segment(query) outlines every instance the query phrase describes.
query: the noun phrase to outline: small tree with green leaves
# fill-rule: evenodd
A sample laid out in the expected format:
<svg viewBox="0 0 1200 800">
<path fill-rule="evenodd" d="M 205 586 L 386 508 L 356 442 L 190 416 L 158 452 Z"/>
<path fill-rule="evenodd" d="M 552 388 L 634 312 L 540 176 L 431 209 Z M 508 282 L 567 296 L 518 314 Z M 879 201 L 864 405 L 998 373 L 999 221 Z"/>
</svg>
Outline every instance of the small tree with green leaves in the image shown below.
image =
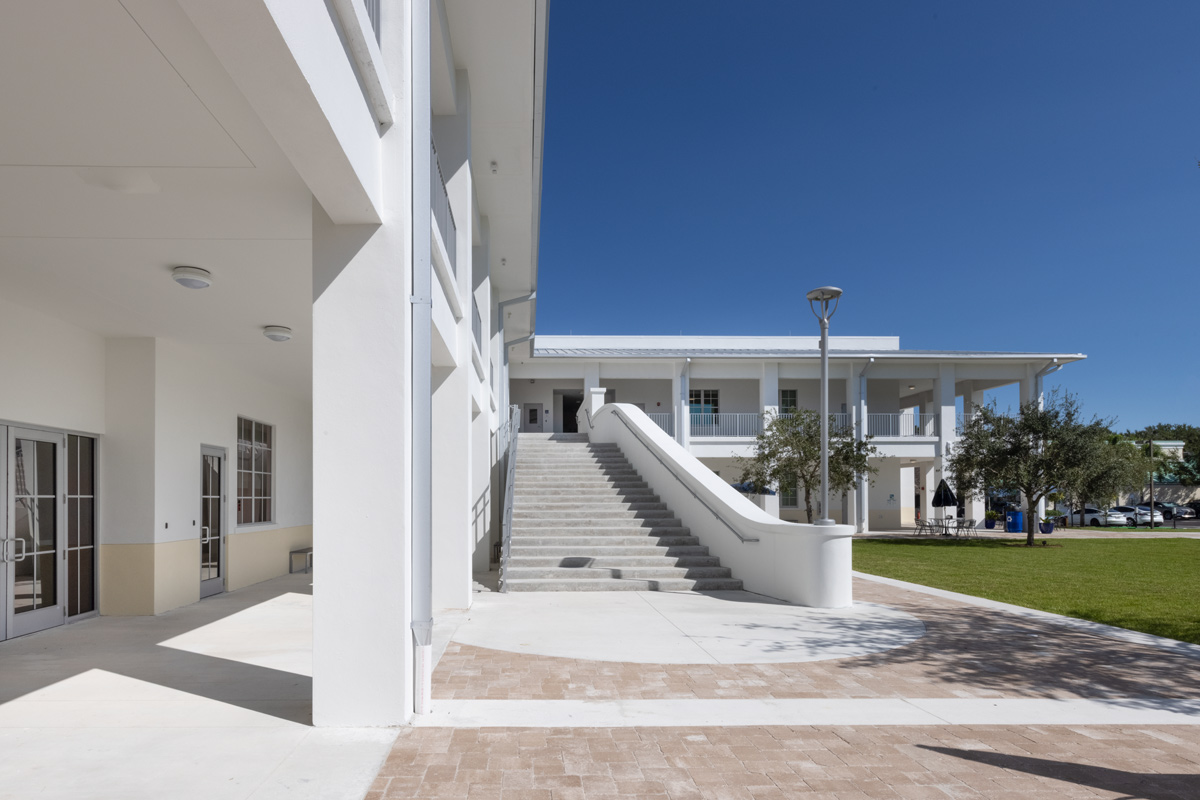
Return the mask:
<svg viewBox="0 0 1200 800">
<path fill-rule="evenodd" d="M 1149 462 L 1136 445 L 1119 435 L 1100 433 L 1092 457 L 1080 468 L 1073 471 L 1064 483 L 1069 495 L 1077 500 L 1080 506 L 1089 502 L 1105 507 L 1115 504 L 1123 493 L 1139 487 L 1149 468 Z"/>
<path fill-rule="evenodd" d="M 959 491 L 968 496 L 979 496 L 988 487 L 1021 492 L 1025 500 L 1027 544 L 1033 545 L 1037 522 L 1035 511 L 1040 501 L 1054 491 L 1071 486 L 1092 469 L 1101 452 L 1100 448 L 1109 431 L 1104 421 L 1096 417 L 1086 421 L 1074 395 L 1054 393 L 1042 408 L 1036 401 L 1022 404 L 1017 415 L 1000 414 L 993 403 L 982 407 L 967 423 L 951 455 L 949 467 Z"/>
<path fill-rule="evenodd" d="M 812 491 L 820 488 L 820 413 L 811 410 L 798 409 L 787 416 L 769 416 L 756 440 L 754 454 L 749 457 L 738 457 L 737 462 L 742 471 L 742 481 L 752 481 L 756 487 L 787 486 L 802 488 L 808 522 L 813 523 Z M 829 431 L 829 490 L 831 495 L 848 492 L 860 480 L 877 472 L 867 461 L 878 453 L 869 440 L 857 441 L 849 429 L 835 425 L 831 416 Z"/>
</svg>

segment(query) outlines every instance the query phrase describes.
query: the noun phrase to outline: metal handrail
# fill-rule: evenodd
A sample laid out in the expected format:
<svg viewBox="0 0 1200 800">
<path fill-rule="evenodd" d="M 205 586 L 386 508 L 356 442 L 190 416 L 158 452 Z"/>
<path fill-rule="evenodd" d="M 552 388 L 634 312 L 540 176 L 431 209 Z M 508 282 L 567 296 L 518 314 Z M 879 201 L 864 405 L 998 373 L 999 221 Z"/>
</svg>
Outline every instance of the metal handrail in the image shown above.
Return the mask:
<svg viewBox="0 0 1200 800">
<path fill-rule="evenodd" d="M 513 404 L 507 425 L 508 429 L 505 472 L 506 476 L 501 535 L 501 556 L 499 570 L 499 583 L 501 592 L 507 592 L 506 575 L 510 556 L 514 499 L 515 472 L 517 449 L 517 441 L 520 422 L 520 407 Z"/>
<path fill-rule="evenodd" d="M 617 418 L 656 460 L 702 505 L 719 521 L 723 524 L 743 543 L 754 543 L 759 542 L 760 538 L 750 537 L 745 537 L 706 502 L 666 464 L 633 427 L 618 414 L 614 414 Z M 593 427 L 590 410 L 585 407 L 589 428 Z"/>
</svg>

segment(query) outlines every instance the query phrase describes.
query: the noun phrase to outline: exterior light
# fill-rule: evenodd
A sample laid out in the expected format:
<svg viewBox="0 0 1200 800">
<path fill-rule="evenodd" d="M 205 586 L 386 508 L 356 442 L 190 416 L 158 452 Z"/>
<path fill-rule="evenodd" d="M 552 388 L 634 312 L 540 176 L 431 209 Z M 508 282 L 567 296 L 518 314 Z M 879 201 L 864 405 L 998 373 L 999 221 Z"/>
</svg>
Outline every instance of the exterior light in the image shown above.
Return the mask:
<svg viewBox="0 0 1200 800">
<path fill-rule="evenodd" d="M 829 410 L 828 406 L 829 384 L 829 320 L 836 311 L 843 291 L 838 287 L 827 286 L 817 288 L 807 293 L 806 297 L 814 314 L 820 320 L 821 340 L 821 394 L 820 398 L 821 472 L 820 476 L 821 488 L 821 516 L 814 524 L 821 525 L 830 525 L 834 524 L 829 515 Z"/>
<path fill-rule="evenodd" d="M 915 385 L 908 385 L 907 388 L 909 390 L 915 390 Z"/>
<path fill-rule="evenodd" d="M 172 279 L 178 284 L 189 289 L 204 289 L 210 287 L 213 282 L 212 274 L 205 269 L 189 266 L 177 266 L 172 271 Z"/>
<path fill-rule="evenodd" d="M 272 326 L 263 327 L 263 335 L 272 341 L 279 342 L 289 341 L 292 337 L 292 332 L 290 328 L 283 326 Z"/>
<path fill-rule="evenodd" d="M 492 174 L 497 174 L 498 170 L 498 165 L 497 161 L 493 160 L 490 163 L 490 170 Z"/>
</svg>

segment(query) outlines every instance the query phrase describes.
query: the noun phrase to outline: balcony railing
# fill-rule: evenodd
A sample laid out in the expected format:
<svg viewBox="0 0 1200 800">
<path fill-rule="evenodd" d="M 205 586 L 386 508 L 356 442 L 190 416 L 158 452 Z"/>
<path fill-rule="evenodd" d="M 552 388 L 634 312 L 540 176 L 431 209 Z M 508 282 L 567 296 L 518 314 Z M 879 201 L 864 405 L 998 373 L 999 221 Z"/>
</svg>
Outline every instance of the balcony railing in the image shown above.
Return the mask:
<svg viewBox="0 0 1200 800">
<path fill-rule="evenodd" d="M 456 227 L 443 175 L 441 170 L 436 148 L 431 139 L 431 208 L 434 219 L 442 236 L 444 245 L 448 254 L 452 271 L 457 277 L 456 252 L 457 239 L 456 232 Z"/>
<path fill-rule="evenodd" d="M 646 415 L 665 432 L 671 437 L 675 436 L 673 418 L 673 413 L 669 412 L 653 412 Z"/>
<path fill-rule="evenodd" d="M 830 431 L 841 433 L 847 432 L 851 427 L 849 413 L 843 412 L 830 413 L 831 420 Z M 793 414 L 784 412 L 778 415 L 779 418 L 791 418 Z"/>
<path fill-rule="evenodd" d="M 483 354 L 482 341 L 482 325 L 481 318 L 477 303 L 473 297 L 472 302 L 472 309 L 473 313 L 472 322 L 472 330 L 474 338 L 478 351 Z"/>
<path fill-rule="evenodd" d="M 761 432 L 762 416 L 757 413 L 690 413 L 690 436 L 695 437 L 755 437 Z"/>
<path fill-rule="evenodd" d="M 917 437 L 937 437 L 939 433 L 939 416 L 935 414 L 908 411 L 899 413 L 867 413 L 867 434 L 876 437 L 894 438 Z"/>
</svg>

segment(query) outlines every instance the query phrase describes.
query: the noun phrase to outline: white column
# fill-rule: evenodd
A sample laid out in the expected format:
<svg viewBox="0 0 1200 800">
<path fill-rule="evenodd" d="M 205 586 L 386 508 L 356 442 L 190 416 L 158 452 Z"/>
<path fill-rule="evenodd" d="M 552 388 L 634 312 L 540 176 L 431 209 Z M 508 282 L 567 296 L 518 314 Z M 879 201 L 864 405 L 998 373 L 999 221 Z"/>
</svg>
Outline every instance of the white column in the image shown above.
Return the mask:
<svg viewBox="0 0 1200 800">
<path fill-rule="evenodd" d="M 929 492 L 934 492 L 941 479 L 946 478 L 949 484 L 949 473 L 947 468 L 950 448 L 956 439 L 956 400 L 955 367 L 951 364 L 939 364 L 939 376 L 934 380 L 933 401 L 933 409 L 939 420 L 939 429 L 935 468 L 935 480 Z M 942 510 L 941 516 L 957 516 L 957 509 L 947 508 Z"/>
<path fill-rule="evenodd" d="M 868 379 L 867 375 L 871 362 L 867 362 L 858 372 L 858 379 L 851 382 L 855 389 L 854 393 L 855 435 L 859 441 L 864 441 L 867 435 L 868 395 Z M 858 482 L 856 492 L 857 532 L 862 533 L 869 532 L 870 528 L 869 510 L 870 496 L 870 479 L 865 477 Z"/>
<path fill-rule="evenodd" d="M 675 412 L 677 439 L 683 448 L 689 449 L 690 443 L 690 408 L 689 401 L 690 379 L 690 365 L 686 362 L 682 367 L 679 382 L 679 391 L 675 398 L 676 410 Z"/>
<path fill-rule="evenodd" d="M 402 197 L 394 197 L 393 214 L 380 226 L 336 226 L 313 201 L 313 285 L 319 293 L 313 304 L 313 500 L 314 546 L 320 566 L 314 575 L 313 632 L 313 716 L 316 726 L 395 726 L 404 724 L 412 708 L 412 635 L 410 631 L 411 371 L 411 271 L 408 208 Z M 401 125 L 382 138 L 384 149 L 398 148 L 393 164 L 409 163 Z M 407 180 L 402 180 L 397 194 L 407 194 Z"/>
<path fill-rule="evenodd" d="M 922 519 L 929 520 L 949 514 L 949 509 L 935 509 L 932 503 L 940 476 L 935 463 L 919 466 L 914 471 L 914 495 L 918 486 L 922 486 L 920 514 Z"/>
<path fill-rule="evenodd" d="M 768 417 L 777 415 L 779 411 L 779 364 L 775 362 L 764 362 L 760 379 L 760 410 L 764 415 L 764 423 Z"/>
<path fill-rule="evenodd" d="M 454 219 L 456 252 L 455 279 L 464 314 L 456 323 L 456 349 L 453 366 L 440 366 L 433 369 L 432 394 L 433 447 L 432 451 L 433 531 L 433 610 L 469 608 L 472 598 L 472 505 L 471 467 L 472 455 L 471 416 L 473 317 L 472 298 L 474 195 L 470 165 L 471 151 L 471 94 L 467 72 L 459 70 L 456 75 L 456 114 L 433 116 L 432 124 L 440 165 Z"/>
<path fill-rule="evenodd" d="M 671 383 L 671 401 L 669 409 L 672 414 L 673 433 L 676 441 L 683 445 L 683 417 L 680 412 L 680 398 L 683 385 L 680 365 L 673 365 Z"/>
<path fill-rule="evenodd" d="M 605 387 L 599 387 L 595 386 L 589 388 L 585 400 L 593 418 L 596 414 L 605 403 L 605 397 L 606 391 Z"/>
</svg>

